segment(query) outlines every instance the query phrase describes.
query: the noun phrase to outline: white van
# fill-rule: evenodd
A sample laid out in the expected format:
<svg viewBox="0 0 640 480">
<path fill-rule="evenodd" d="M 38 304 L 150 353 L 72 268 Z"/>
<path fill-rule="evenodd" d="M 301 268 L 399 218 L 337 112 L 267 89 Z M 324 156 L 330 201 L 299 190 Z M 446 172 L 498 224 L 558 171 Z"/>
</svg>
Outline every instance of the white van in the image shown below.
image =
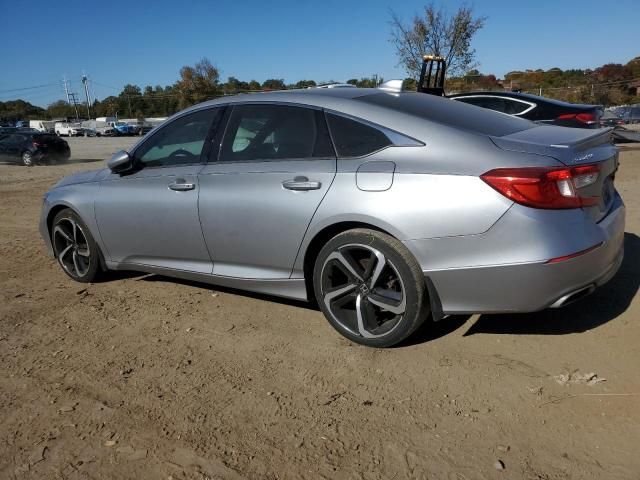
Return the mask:
<svg viewBox="0 0 640 480">
<path fill-rule="evenodd" d="M 42 132 L 50 133 L 54 132 L 55 126 L 55 122 L 51 121 L 37 120 L 30 120 L 29 127 Z"/>
</svg>

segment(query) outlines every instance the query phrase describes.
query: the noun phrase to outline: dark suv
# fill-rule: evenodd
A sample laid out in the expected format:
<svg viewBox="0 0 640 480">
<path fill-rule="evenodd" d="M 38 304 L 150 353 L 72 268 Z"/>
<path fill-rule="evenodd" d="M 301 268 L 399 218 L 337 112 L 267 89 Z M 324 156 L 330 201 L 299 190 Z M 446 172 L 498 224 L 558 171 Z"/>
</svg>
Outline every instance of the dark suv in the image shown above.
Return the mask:
<svg viewBox="0 0 640 480">
<path fill-rule="evenodd" d="M 67 161 L 70 156 L 70 149 L 67 142 L 57 137 L 56 135 L 47 133 L 23 131 L 16 131 L 16 132 L 0 134 L 0 161 L 7 161 L 20 162 L 27 166 L 31 166 L 36 163 L 46 164 L 50 163 Z"/>
</svg>

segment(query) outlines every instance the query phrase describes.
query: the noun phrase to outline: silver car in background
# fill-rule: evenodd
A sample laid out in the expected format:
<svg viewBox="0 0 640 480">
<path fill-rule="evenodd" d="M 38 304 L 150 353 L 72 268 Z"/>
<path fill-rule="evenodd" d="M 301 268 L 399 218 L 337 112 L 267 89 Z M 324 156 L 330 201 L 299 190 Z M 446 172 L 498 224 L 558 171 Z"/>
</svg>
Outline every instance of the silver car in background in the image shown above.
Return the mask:
<svg viewBox="0 0 640 480">
<path fill-rule="evenodd" d="M 545 126 L 443 98 L 417 93 L 395 93 L 376 89 L 342 88 L 275 92 L 231 97 L 207 102 L 178 113 L 137 143 L 129 152 L 119 152 L 108 162 L 108 168 L 66 177 L 46 194 L 39 228 L 48 249 L 71 279 L 90 282 L 103 270 L 133 270 L 161 274 L 296 299 L 316 301 L 332 326 L 351 341 L 378 347 L 392 346 L 411 335 L 430 314 L 436 321 L 448 314 L 523 312 L 559 307 L 586 295 L 613 276 L 622 262 L 625 207 L 613 184 L 619 158 L 608 131 Z"/>
</svg>

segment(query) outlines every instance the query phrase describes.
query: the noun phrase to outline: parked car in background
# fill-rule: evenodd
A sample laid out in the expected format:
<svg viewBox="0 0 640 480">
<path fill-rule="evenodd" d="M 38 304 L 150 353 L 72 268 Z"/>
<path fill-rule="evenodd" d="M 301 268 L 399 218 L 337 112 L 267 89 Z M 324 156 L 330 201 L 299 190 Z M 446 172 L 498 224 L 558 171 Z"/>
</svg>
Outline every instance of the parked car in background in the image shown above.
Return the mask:
<svg viewBox="0 0 640 480">
<path fill-rule="evenodd" d="M 581 128 L 600 128 L 600 119 L 603 114 L 603 107 L 599 105 L 589 105 L 575 104 L 524 93 L 496 91 L 487 91 L 485 92 L 473 92 L 448 95 L 450 99 L 534 121 L 539 123 Z"/>
<path fill-rule="evenodd" d="M 62 136 L 81 136 L 85 134 L 82 127 L 70 123 L 60 122 L 56 122 L 55 125 L 55 134 Z"/>
<path fill-rule="evenodd" d="M 640 123 L 640 105 L 636 106 L 621 107 L 620 111 L 620 118 L 623 120 L 624 124 L 633 124 Z"/>
<path fill-rule="evenodd" d="M 48 251 L 67 275 L 79 282 L 92 282 L 103 269 L 144 271 L 303 300 L 316 300 L 331 326 L 354 342 L 376 347 L 395 345 L 413 333 L 431 313 L 436 321 L 448 314 L 527 312 L 560 307 L 584 297 L 613 277 L 623 259 L 625 207 L 613 184 L 619 156 L 607 130 L 560 128 L 539 124 L 440 97 L 414 92 L 389 93 L 380 89 L 332 88 L 240 95 L 202 103 L 177 114 L 137 143 L 130 152 L 120 151 L 109 160 L 108 168 L 66 177 L 45 194 L 39 228 Z"/>
<path fill-rule="evenodd" d="M 19 162 L 26 166 L 31 166 L 35 164 L 48 163 L 63 162 L 68 160 L 70 156 L 70 149 L 67 142 L 54 134 L 38 132 L 17 131 L 12 133 L 0 134 L 0 160 L 4 161 Z"/>
<path fill-rule="evenodd" d="M 119 121 L 115 121 L 113 122 L 109 122 L 109 126 L 114 129 L 116 135 L 123 136 L 128 136 L 136 134 L 136 128 L 133 126 L 123 122 Z"/>
<path fill-rule="evenodd" d="M 619 126 L 624 124 L 624 120 L 610 110 L 605 110 L 600 120 L 600 127 L 614 127 Z"/>
<path fill-rule="evenodd" d="M 56 121 L 36 120 L 30 120 L 29 127 L 41 132 L 50 133 L 55 133 L 55 127 Z"/>
<path fill-rule="evenodd" d="M 87 120 L 82 122 L 81 126 L 85 131 L 85 136 L 116 136 L 116 130 L 105 121 L 101 120 Z"/>
</svg>

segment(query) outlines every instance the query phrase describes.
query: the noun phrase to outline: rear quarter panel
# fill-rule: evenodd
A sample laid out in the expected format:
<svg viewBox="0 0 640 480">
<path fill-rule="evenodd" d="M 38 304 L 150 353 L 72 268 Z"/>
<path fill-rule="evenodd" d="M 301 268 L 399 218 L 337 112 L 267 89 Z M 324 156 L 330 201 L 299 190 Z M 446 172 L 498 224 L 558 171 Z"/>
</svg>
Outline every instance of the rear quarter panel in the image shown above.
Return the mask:
<svg viewBox="0 0 640 480">
<path fill-rule="evenodd" d="M 428 162 L 423 159 L 422 164 L 410 160 L 427 153 L 426 147 L 393 147 L 363 158 L 338 160 L 338 172 L 331 188 L 315 214 L 303 241 L 293 272 L 294 277 L 302 276 L 305 249 L 314 237 L 325 228 L 340 222 L 356 222 L 368 224 L 388 232 L 401 241 L 416 239 L 471 235 L 485 232 L 508 210 L 512 202 L 485 184 L 478 176 L 469 174 L 429 173 Z M 391 187 L 383 191 L 365 191 L 358 188 L 356 181 L 356 172 L 363 163 L 379 162 L 395 162 L 396 168 L 392 175 Z"/>
</svg>

